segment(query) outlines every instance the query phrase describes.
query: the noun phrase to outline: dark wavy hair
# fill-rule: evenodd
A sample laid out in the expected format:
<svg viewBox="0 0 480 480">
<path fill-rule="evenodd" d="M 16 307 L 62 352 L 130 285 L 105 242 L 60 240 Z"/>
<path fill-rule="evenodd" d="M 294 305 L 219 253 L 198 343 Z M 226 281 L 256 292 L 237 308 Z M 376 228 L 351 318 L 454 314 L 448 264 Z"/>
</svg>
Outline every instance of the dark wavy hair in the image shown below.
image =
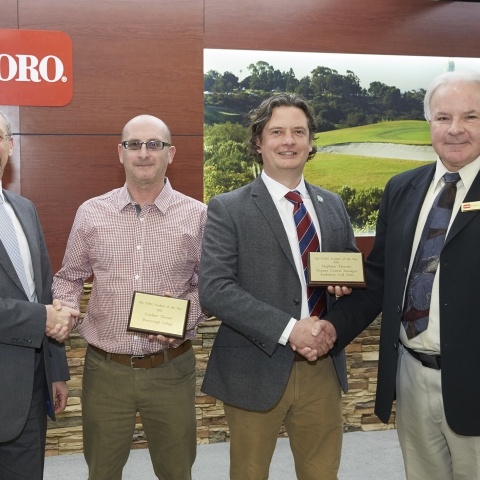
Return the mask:
<svg viewBox="0 0 480 480">
<path fill-rule="evenodd" d="M 295 107 L 301 109 L 305 114 L 307 118 L 309 133 L 309 139 L 312 144 L 313 142 L 316 129 L 316 122 L 312 107 L 309 104 L 303 97 L 297 95 L 286 93 L 278 93 L 268 98 L 261 103 L 259 107 L 250 111 L 248 115 L 249 121 L 250 137 L 247 142 L 247 147 L 249 151 L 254 157 L 259 164 L 263 164 L 263 160 L 261 155 L 257 150 L 265 126 L 272 116 L 273 110 L 278 107 Z M 316 146 L 312 145 L 312 149 L 308 156 L 308 160 L 312 158 L 317 152 Z"/>
</svg>

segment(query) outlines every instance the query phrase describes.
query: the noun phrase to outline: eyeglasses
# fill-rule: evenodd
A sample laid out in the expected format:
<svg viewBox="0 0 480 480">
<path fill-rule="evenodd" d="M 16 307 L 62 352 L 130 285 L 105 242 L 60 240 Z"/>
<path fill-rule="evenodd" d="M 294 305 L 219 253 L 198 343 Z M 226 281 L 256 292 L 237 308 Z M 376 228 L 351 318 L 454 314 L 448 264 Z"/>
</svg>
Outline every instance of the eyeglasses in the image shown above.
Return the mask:
<svg viewBox="0 0 480 480">
<path fill-rule="evenodd" d="M 171 144 L 163 141 L 155 140 L 151 140 L 144 142 L 137 140 L 130 141 L 125 141 L 121 142 L 124 148 L 128 150 L 140 150 L 145 143 L 147 149 L 156 151 L 157 150 L 161 150 L 165 147 L 171 146 Z"/>
</svg>

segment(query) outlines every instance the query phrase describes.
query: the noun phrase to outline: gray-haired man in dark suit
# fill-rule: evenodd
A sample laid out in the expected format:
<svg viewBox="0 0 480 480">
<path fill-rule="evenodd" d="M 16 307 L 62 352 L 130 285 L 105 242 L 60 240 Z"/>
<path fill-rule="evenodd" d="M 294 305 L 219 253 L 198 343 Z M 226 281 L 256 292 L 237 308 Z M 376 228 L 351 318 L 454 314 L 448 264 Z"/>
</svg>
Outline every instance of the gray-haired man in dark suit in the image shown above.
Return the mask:
<svg viewBox="0 0 480 480">
<path fill-rule="evenodd" d="M 311 107 L 300 97 L 287 94 L 275 94 L 250 113 L 251 127 L 250 149 L 263 168 L 262 174 L 249 185 L 213 198 L 209 203 L 200 268 L 199 286 L 200 300 L 204 308 L 222 321 L 208 364 L 202 391 L 223 401 L 231 438 L 230 457 L 230 475 L 233 480 L 262 480 L 268 478 L 269 467 L 281 425 L 285 424 L 289 436 L 298 480 L 336 479 L 340 460 L 342 436 L 341 390 L 347 391 L 345 356 L 343 350 L 334 356 L 327 354 L 336 338 L 325 328 L 318 337 L 311 336 L 312 326 L 319 318 L 309 313 L 307 290 L 291 203 L 284 196 L 293 190 L 299 193 L 315 226 L 322 251 L 357 251 L 353 231 L 343 203 L 338 195 L 305 182 L 303 176 L 304 164 L 317 152 L 313 142 L 316 126 Z M 330 286 L 328 297 L 350 292 L 345 287 Z"/>
<path fill-rule="evenodd" d="M 338 336 L 334 351 L 346 345 L 382 312 L 382 321 L 375 412 L 384 423 L 389 421 L 394 400 L 396 400 L 396 425 L 408 480 L 467 480 L 480 478 L 480 416 L 477 409 L 480 399 L 480 350 L 477 342 L 480 337 L 480 296 L 478 290 L 480 282 L 480 72 L 456 71 L 442 73 L 434 79 L 426 90 L 424 102 L 425 117 L 429 124 L 432 145 L 438 156 L 436 162 L 396 175 L 387 184 L 381 201 L 374 244 L 365 265 L 367 289 L 354 291 L 348 298 L 341 299 L 324 318 L 334 326 Z M 435 220 L 422 236 L 429 217 L 437 210 L 447 211 L 446 205 L 439 209 L 434 200 L 444 188 L 450 175 L 459 175 L 445 224 Z M 421 248 L 423 236 L 440 242 L 441 250 L 434 252 Z M 420 301 L 411 308 L 412 299 Z M 418 288 L 409 279 L 416 280 Z"/>
</svg>

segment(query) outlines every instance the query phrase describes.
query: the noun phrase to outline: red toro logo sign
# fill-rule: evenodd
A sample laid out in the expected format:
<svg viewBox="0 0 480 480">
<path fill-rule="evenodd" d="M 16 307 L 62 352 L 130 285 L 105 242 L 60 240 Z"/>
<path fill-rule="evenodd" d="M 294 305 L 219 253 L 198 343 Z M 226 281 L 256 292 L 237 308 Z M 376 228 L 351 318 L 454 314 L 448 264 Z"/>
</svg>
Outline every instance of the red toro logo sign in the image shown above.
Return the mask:
<svg viewBox="0 0 480 480">
<path fill-rule="evenodd" d="M 63 32 L 55 31 L 12 30 L 0 29 L 0 105 L 35 106 L 64 106 L 71 101 L 73 93 L 72 50 L 72 43 L 70 37 Z"/>
</svg>

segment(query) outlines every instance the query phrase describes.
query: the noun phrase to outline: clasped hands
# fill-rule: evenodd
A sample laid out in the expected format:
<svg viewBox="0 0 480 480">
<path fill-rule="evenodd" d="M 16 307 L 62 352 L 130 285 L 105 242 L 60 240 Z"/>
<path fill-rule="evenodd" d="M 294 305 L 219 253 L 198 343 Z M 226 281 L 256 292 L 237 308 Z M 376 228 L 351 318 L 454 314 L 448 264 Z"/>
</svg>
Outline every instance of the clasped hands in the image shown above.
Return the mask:
<svg viewBox="0 0 480 480">
<path fill-rule="evenodd" d="M 297 321 L 289 337 L 289 344 L 292 349 L 303 356 L 309 361 L 314 361 L 318 358 L 328 353 L 334 345 L 337 338 L 336 331 L 333 325 L 327 320 L 323 320 L 315 316 L 302 319 Z M 349 295 L 352 291 L 350 287 L 330 286 L 327 289 L 329 294 L 333 294 L 338 298 L 344 295 Z"/>
<path fill-rule="evenodd" d="M 336 340 L 336 332 L 334 327 L 329 321 L 320 319 L 315 316 L 305 318 L 297 321 L 290 335 L 289 340 L 290 347 L 295 351 L 303 356 L 309 361 L 313 361 L 329 352 Z"/>
<path fill-rule="evenodd" d="M 45 305 L 47 316 L 45 330 L 45 334 L 59 342 L 64 342 L 73 328 L 76 320 L 80 315 L 80 311 L 69 306 L 60 300 L 54 299 L 51 305 Z"/>
</svg>

